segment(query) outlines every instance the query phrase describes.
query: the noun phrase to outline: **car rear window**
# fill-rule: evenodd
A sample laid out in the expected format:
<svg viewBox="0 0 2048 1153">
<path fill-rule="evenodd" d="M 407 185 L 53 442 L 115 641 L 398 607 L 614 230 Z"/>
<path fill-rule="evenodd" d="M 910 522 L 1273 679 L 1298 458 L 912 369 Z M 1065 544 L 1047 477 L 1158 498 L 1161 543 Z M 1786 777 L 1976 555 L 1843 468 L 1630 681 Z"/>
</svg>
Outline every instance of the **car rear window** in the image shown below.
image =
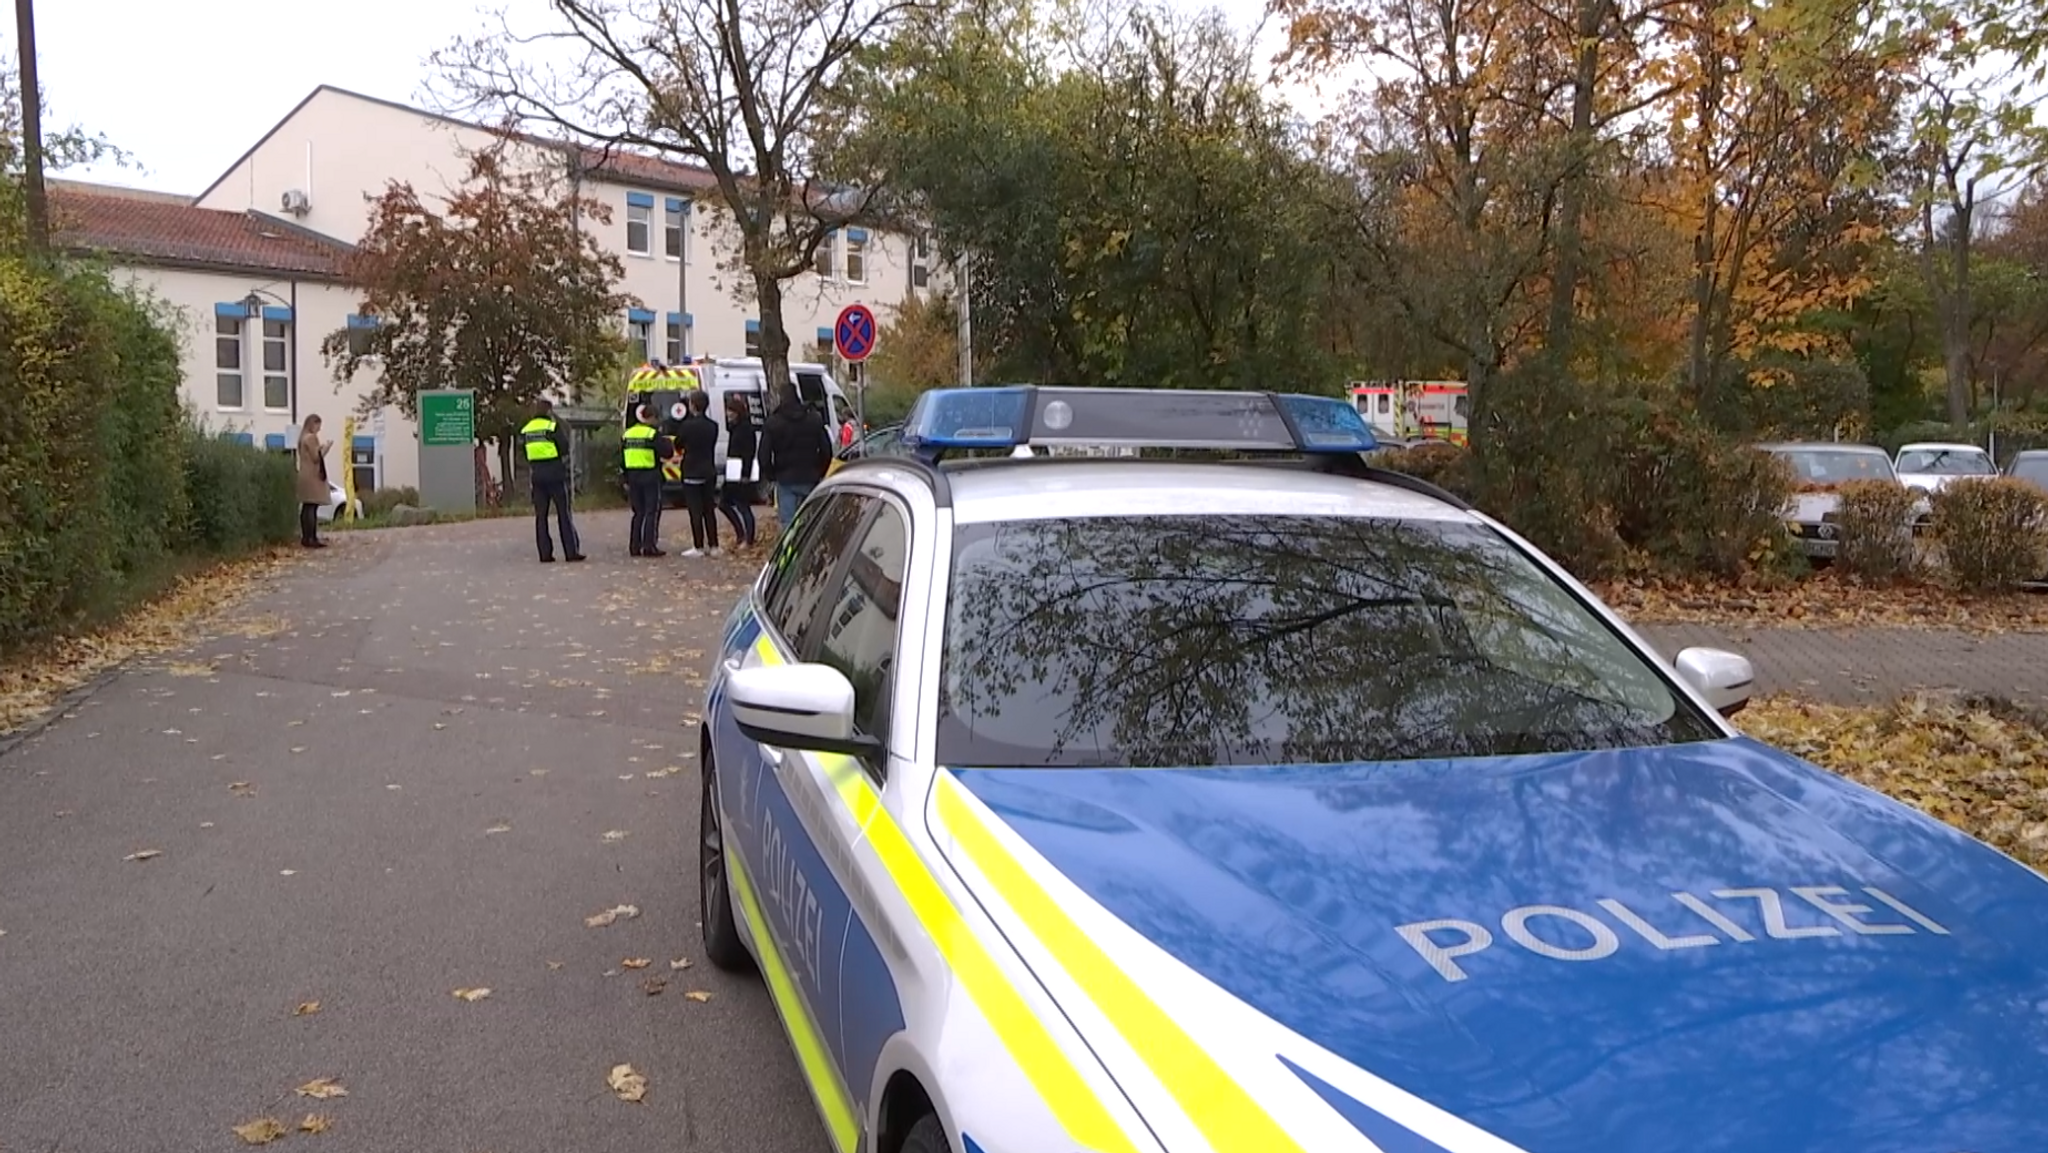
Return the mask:
<svg viewBox="0 0 2048 1153">
<path fill-rule="evenodd" d="M 966 525 L 956 530 L 942 662 L 936 751 L 939 763 L 959 767 L 1256 765 L 1423 759 L 1647 746 L 1718 738 L 1722 733 L 1580 601 L 1498 533 L 1482 525 L 1366 518 L 1280 517 L 1249 523 L 1194 516 L 1069 518 Z"/>
</svg>

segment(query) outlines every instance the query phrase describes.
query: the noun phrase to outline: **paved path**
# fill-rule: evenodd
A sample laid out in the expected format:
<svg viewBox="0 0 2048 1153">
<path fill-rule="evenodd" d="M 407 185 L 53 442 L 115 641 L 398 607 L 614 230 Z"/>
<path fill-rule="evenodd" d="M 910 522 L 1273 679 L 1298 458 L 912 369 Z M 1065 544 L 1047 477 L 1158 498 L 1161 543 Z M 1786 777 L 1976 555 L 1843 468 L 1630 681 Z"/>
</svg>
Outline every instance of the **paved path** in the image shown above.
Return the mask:
<svg viewBox="0 0 2048 1153">
<path fill-rule="evenodd" d="M 114 676 L 55 724 L 0 754 L 0 1144 L 3 1153 L 182 1153 L 239 1148 L 228 1127 L 267 1114 L 289 1123 L 314 1110 L 336 1121 L 315 1147 L 328 1153 L 651 1153 L 803 1153 L 826 1144 L 761 984 L 718 974 L 700 959 L 694 877 L 697 784 L 692 728 L 710 643 L 751 565 L 736 560 L 633 562 L 623 557 L 624 514 L 584 517 L 592 564 L 537 566 L 523 519 L 336 536 L 337 547 L 301 560 L 232 618 L 233 630 L 186 653 Z M 1829 632 L 1664 626 L 1646 630 L 1660 646 L 1719 643 L 1756 659 L 1765 690 L 1871 700 L 1923 682 L 2048 698 L 2048 638 L 1903 631 Z M 646 1104 L 625 1105 L 605 1091 L 605 1071 L 623 1061 L 651 1078 Z M 318 1077 L 338 1077 L 350 1095 L 324 1103 L 290 1096 L 293 1087 Z M 623 902 L 641 907 L 639 919 L 590 930 L 583 917 Z M 450 991 L 480 985 L 491 997 L 465 1004 Z M 641 991 L 648 975 L 671 978 L 659 997 Z"/>
<path fill-rule="evenodd" d="M 190 1153 L 241 1148 L 229 1127 L 268 1114 L 292 1126 L 310 1110 L 332 1116 L 332 1131 L 279 1144 L 338 1153 L 801 1153 L 828 1147 L 759 979 L 724 977 L 702 960 L 697 925 L 695 717 L 705 653 L 748 567 L 736 562 L 628 561 L 623 513 L 585 516 L 591 564 L 537 566 L 527 521 L 501 521 L 335 536 L 338 546 L 306 559 L 234 618 L 246 630 L 177 657 L 173 669 L 123 671 L 58 722 L 0 757 L 0 1149 L 8 1153 Z M 623 1104 L 605 1089 L 606 1070 L 624 1061 L 651 1079 L 645 1104 Z M 313 1077 L 339 1078 L 349 1096 L 323 1103 L 289 1095 Z M 582 918 L 623 902 L 639 906 L 640 918 L 590 930 Z M 489 999 L 465 1004 L 452 989 L 490 987 Z M 660 996 L 641 991 L 647 976 L 672 978 Z M 620 971 L 621 959 L 645 957 L 650 969 Z"/>
<path fill-rule="evenodd" d="M 2048 705 L 2048 633 L 1974 634 L 1960 631 L 1901 628 L 1811 629 L 1673 624 L 1640 626 L 1639 630 L 1668 656 L 1694 644 L 1719 647 L 1748 656 L 1757 669 L 1759 693 L 1791 693 L 1830 703 L 1851 704 L 1886 703 L 1913 689 L 1954 689 L 1995 695 L 2030 704 Z"/>
</svg>

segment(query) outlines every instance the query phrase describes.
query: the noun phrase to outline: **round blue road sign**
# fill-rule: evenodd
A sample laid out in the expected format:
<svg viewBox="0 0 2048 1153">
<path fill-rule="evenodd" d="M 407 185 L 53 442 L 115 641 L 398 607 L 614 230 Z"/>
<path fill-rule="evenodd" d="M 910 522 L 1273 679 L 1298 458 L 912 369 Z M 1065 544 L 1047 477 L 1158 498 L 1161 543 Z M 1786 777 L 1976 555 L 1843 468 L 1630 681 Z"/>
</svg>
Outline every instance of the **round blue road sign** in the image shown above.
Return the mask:
<svg viewBox="0 0 2048 1153">
<path fill-rule="evenodd" d="M 835 346 L 839 355 L 850 362 L 864 361 L 873 351 L 876 343 L 876 321 L 874 315 L 866 306 L 856 303 L 845 307 L 838 316 L 834 329 Z"/>
</svg>

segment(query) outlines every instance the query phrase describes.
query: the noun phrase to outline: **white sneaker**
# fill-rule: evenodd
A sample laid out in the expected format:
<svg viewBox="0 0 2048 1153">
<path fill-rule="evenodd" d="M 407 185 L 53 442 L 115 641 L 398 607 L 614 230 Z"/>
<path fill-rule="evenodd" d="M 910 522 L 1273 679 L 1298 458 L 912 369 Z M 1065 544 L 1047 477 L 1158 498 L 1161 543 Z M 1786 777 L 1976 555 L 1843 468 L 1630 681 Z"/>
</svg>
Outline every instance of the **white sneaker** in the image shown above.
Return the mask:
<svg viewBox="0 0 2048 1153">
<path fill-rule="evenodd" d="M 683 551 L 680 555 L 683 557 L 700 557 L 704 555 L 702 551 L 694 547 Z"/>
<path fill-rule="evenodd" d="M 718 547 L 713 547 L 708 549 L 705 555 L 714 558 L 722 556 L 724 550 Z"/>
</svg>

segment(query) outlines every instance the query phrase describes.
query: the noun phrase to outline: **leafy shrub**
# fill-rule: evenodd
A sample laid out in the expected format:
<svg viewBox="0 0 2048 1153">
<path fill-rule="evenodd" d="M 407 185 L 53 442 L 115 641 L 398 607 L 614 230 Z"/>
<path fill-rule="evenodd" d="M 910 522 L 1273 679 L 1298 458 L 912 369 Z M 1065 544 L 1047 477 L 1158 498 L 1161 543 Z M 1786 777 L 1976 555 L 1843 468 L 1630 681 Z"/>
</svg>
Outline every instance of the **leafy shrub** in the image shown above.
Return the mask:
<svg viewBox="0 0 2048 1153">
<path fill-rule="evenodd" d="M 418 490 L 410 485 L 393 488 L 379 488 L 360 498 L 362 503 L 362 511 L 365 518 L 385 515 L 398 505 L 405 504 L 416 508 L 421 505 Z"/>
<path fill-rule="evenodd" d="M 1996 589 L 2041 578 L 2048 570 L 2048 497 L 2029 483 L 2009 478 L 1961 478 L 1931 496 L 1934 524 L 1948 569 L 1961 587 L 1974 590 Z"/>
<path fill-rule="evenodd" d="M 1376 466 L 1418 478 L 1460 495 L 1470 492 L 1469 452 L 1460 446 L 1446 442 L 1420 445 L 1404 449 L 1387 449 L 1371 454 L 1371 462 Z"/>
<path fill-rule="evenodd" d="M 1918 495 L 1904 486 L 1885 481 L 1852 481 L 1839 486 L 1839 507 L 1831 514 L 1839 530 L 1837 562 L 1845 572 L 1863 579 L 1877 581 L 1893 580 L 1910 574 L 1915 566 L 1915 544 L 1910 525 Z"/>
<path fill-rule="evenodd" d="M 191 428 L 185 436 L 185 482 L 191 501 L 190 540 L 206 552 L 229 554 L 289 540 L 296 534 L 298 510 L 293 459 L 249 445 L 238 444 Z"/>
</svg>

